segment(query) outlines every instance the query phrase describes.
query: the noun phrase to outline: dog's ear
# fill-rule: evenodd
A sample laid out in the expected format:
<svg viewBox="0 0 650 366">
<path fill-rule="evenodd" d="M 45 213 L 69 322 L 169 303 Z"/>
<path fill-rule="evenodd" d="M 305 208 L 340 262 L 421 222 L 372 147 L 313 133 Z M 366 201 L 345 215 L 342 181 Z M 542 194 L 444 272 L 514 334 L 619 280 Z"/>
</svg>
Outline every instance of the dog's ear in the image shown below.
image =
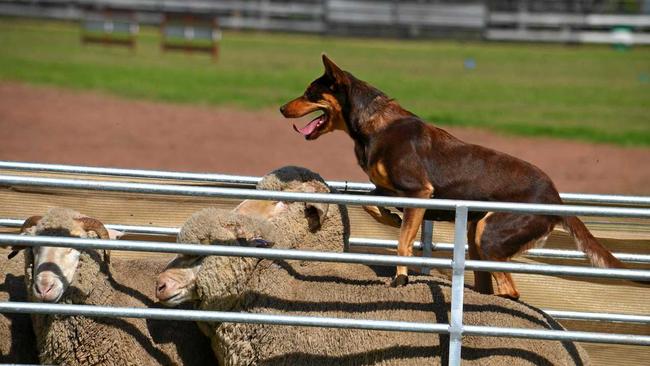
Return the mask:
<svg viewBox="0 0 650 366">
<path fill-rule="evenodd" d="M 348 78 L 345 72 L 336 65 L 332 60 L 328 58 L 326 54 L 322 53 L 322 59 L 325 69 L 325 74 L 333 80 L 338 83 L 348 83 Z"/>
</svg>

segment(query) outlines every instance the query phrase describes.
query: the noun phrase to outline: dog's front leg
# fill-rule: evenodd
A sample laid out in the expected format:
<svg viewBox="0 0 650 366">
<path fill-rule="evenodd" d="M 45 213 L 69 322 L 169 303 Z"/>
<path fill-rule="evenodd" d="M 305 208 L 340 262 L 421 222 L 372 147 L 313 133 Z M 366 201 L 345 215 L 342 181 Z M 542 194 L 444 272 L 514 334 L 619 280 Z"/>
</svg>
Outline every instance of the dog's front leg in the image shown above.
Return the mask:
<svg viewBox="0 0 650 366">
<path fill-rule="evenodd" d="M 385 225 L 397 228 L 400 228 L 402 223 L 400 216 L 383 207 L 375 206 L 363 206 L 363 209 L 369 214 L 378 222 Z M 395 195 L 394 193 L 381 187 L 377 186 L 374 190 L 369 193 L 370 195 L 389 196 Z"/>
<path fill-rule="evenodd" d="M 405 208 L 404 211 L 403 223 L 401 227 L 398 243 L 398 256 L 412 256 L 413 250 L 413 242 L 422 223 L 426 209 L 420 208 Z M 392 287 L 402 286 L 408 284 L 408 268 L 405 266 L 398 266 L 395 277 L 391 283 Z"/>
<path fill-rule="evenodd" d="M 402 223 L 400 216 L 383 207 L 375 206 L 363 206 L 363 209 L 373 217 L 379 223 L 397 228 L 400 228 Z"/>
</svg>

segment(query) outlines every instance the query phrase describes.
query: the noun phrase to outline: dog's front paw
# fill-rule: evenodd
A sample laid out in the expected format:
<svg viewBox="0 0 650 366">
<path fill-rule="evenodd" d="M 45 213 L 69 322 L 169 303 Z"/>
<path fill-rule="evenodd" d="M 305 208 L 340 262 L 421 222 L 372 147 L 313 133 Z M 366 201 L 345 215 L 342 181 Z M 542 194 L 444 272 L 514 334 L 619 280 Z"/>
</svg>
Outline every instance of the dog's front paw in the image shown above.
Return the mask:
<svg viewBox="0 0 650 366">
<path fill-rule="evenodd" d="M 400 275 L 395 276 L 391 282 L 391 287 L 398 287 L 405 286 L 407 283 L 408 285 L 408 277 L 409 276 L 400 274 Z"/>
<path fill-rule="evenodd" d="M 501 297 L 507 299 L 515 301 L 519 301 L 519 293 L 516 293 L 512 294 L 495 294 L 495 296 Z"/>
<path fill-rule="evenodd" d="M 402 219 L 399 215 L 394 213 L 390 213 L 389 218 L 391 223 L 389 224 L 392 226 L 397 227 L 395 228 L 400 228 L 402 223 Z"/>
</svg>

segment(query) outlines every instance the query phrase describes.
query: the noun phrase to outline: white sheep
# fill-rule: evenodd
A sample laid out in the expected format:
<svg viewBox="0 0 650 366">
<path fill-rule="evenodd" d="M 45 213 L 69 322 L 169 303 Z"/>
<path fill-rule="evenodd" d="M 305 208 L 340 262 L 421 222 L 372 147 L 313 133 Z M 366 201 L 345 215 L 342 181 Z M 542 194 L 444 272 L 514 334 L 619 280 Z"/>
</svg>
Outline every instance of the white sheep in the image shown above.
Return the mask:
<svg viewBox="0 0 650 366">
<path fill-rule="evenodd" d="M 362 265 L 308 262 L 302 263 L 234 257 L 196 257 L 178 256 L 159 277 L 157 294 L 162 303 L 170 306 L 193 300 L 197 308 L 207 310 L 407 321 L 437 323 L 449 323 L 450 285 L 448 281 L 433 277 L 416 276 L 411 286 L 396 288 L 387 288 L 379 270 Z M 215 355 L 221 365 L 350 365 L 371 364 L 396 365 L 447 364 L 449 336 L 444 335 L 344 329 L 332 329 L 227 323 L 200 323 L 201 330 L 210 337 Z M 178 241 L 192 243 L 254 244 L 267 241 L 269 245 L 305 249 L 342 249 L 347 217 L 339 216 L 339 221 L 328 221 L 330 208 L 319 210 L 327 213 L 323 221 L 305 220 L 305 204 L 245 201 L 234 213 L 215 209 L 203 210 L 192 216 L 182 228 Z M 590 363 L 584 350 L 572 342 L 466 336 L 463 340 L 463 364 L 490 365 L 582 365 Z M 542 312 L 527 305 L 492 296 L 483 295 L 467 289 L 465 293 L 465 324 L 502 326 L 536 329 L 563 329 L 554 320 Z M 292 168 L 293 174 L 273 173 L 262 180 L 260 187 L 269 188 L 308 187 L 309 171 Z M 274 226 L 270 232 L 264 224 L 265 220 Z M 298 221 L 304 227 L 300 228 L 294 226 Z M 327 233 L 320 232 L 327 227 Z"/>
<path fill-rule="evenodd" d="M 32 320 L 40 362 L 48 364 L 83 365 L 95 364 L 113 365 L 203 364 L 215 359 L 208 355 L 207 345 L 200 342 L 186 342 L 185 354 L 180 354 L 176 344 L 167 340 L 162 344 L 157 344 L 153 339 L 161 337 L 148 333 L 152 323 L 142 319 L 92 318 L 82 316 L 38 315 L 34 314 Z M 108 262 L 108 254 L 88 249 L 79 251 L 71 248 L 35 247 L 25 251 L 25 282 L 30 300 L 35 301 L 108 306 L 137 306 L 152 301 L 144 294 L 124 283 L 117 282 L 111 273 L 114 269 L 130 271 L 128 274 L 119 273 L 124 277 L 143 282 L 154 268 L 139 267 L 130 263 L 122 263 L 116 267 Z M 54 208 L 41 217 L 27 219 L 21 230 L 23 234 L 109 239 L 110 233 L 99 220 L 84 216 L 70 209 Z M 167 322 L 169 327 L 175 327 L 175 322 Z M 14 248 L 14 253 L 24 248 Z M 175 331 L 188 328 L 178 327 Z M 194 331 L 195 335 L 201 336 L 198 331 Z M 202 345 L 207 349 L 200 349 Z"/>
</svg>

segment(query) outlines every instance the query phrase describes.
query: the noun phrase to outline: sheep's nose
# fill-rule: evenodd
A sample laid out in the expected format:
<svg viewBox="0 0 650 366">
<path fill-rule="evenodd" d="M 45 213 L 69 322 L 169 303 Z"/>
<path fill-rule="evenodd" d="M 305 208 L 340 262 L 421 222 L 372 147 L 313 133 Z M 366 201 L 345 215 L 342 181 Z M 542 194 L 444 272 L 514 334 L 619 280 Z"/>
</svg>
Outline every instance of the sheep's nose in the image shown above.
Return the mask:
<svg viewBox="0 0 650 366">
<path fill-rule="evenodd" d="M 162 292 L 166 288 L 166 284 L 164 283 L 160 284 L 158 284 L 157 291 L 158 292 Z"/>
<path fill-rule="evenodd" d="M 55 300 L 56 296 L 54 289 L 55 285 L 53 281 L 48 281 L 44 282 L 38 282 L 35 287 L 36 287 L 36 295 L 40 300 L 48 302 Z"/>
<path fill-rule="evenodd" d="M 165 281 L 161 279 L 158 279 L 156 285 L 156 296 L 160 299 L 165 292 L 167 285 Z"/>
<path fill-rule="evenodd" d="M 166 298 L 165 294 L 167 287 L 166 283 L 164 282 L 160 283 L 159 281 L 156 286 L 156 295 L 158 299 L 162 299 Z"/>
<path fill-rule="evenodd" d="M 156 297 L 160 300 L 165 300 L 169 298 L 173 293 L 175 291 L 177 286 L 176 282 L 169 278 L 163 277 L 157 280 L 156 285 Z"/>
</svg>

